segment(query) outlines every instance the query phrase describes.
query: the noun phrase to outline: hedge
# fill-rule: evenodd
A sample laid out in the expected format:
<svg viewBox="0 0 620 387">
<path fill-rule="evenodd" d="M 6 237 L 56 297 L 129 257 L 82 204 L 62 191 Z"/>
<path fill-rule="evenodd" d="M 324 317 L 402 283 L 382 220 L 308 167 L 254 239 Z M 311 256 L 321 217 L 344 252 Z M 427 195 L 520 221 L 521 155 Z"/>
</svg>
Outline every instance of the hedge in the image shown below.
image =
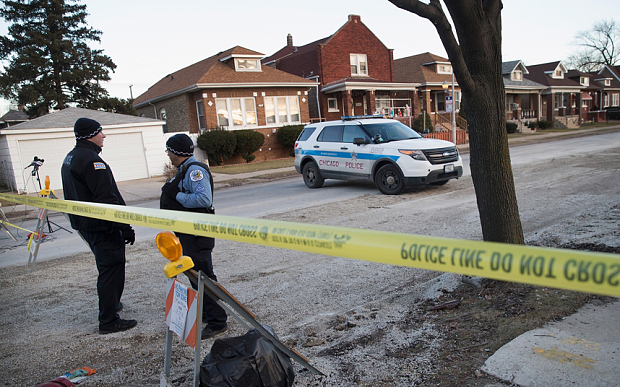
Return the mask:
<svg viewBox="0 0 620 387">
<path fill-rule="evenodd" d="M 207 153 L 208 158 L 210 165 L 222 165 L 224 161 L 233 155 L 236 149 L 237 143 L 237 136 L 232 132 L 221 129 L 213 129 L 204 132 L 197 137 L 197 146 Z"/>
<path fill-rule="evenodd" d="M 253 153 L 257 151 L 263 145 L 265 141 L 265 137 L 262 133 L 252 130 L 239 130 L 234 132 L 236 139 L 236 146 L 235 153 L 239 153 L 244 160 L 248 163 L 254 160 L 256 156 Z"/>
<path fill-rule="evenodd" d="M 294 156 L 294 145 L 297 139 L 304 128 L 304 125 L 287 125 L 281 127 L 277 132 L 276 137 L 278 142 L 288 150 L 290 156 Z"/>
</svg>

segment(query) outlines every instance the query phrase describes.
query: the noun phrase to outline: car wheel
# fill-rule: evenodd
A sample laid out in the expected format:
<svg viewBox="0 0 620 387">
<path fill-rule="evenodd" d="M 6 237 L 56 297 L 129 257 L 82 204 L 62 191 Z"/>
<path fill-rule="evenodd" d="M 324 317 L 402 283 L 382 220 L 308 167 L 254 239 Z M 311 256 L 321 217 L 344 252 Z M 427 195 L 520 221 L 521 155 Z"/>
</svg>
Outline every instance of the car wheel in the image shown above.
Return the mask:
<svg viewBox="0 0 620 387">
<path fill-rule="evenodd" d="M 302 173 L 304 181 L 307 187 L 312 188 L 321 188 L 324 182 L 324 178 L 321 175 L 318 167 L 315 162 L 309 162 L 304 165 Z"/>
<path fill-rule="evenodd" d="M 442 181 L 437 181 L 429 183 L 430 185 L 441 186 L 446 184 L 449 180 L 444 180 Z"/>
<path fill-rule="evenodd" d="M 391 164 L 387 164 L 389 165 L 385 165 L 379 169 L 375 177 L 375 183 L 377 187 L 383 194 L 390 195 L 397 195 L 403 192 L 405 188 L 404 178 L 398 167 Z"/>
</svg>

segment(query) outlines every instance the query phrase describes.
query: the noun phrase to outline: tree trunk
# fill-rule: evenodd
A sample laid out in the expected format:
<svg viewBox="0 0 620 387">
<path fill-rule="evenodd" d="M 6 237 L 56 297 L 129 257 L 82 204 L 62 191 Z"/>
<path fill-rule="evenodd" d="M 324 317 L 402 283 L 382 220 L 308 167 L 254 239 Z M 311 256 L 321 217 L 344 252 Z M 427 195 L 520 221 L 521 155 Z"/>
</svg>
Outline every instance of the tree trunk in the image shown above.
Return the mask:
<svg viewBox="0 0 620 387">
<path fill-rule="evenodd" d="M 457 42 L 439 0 L 432 0 L 427 4 L 414 0 L 388 0 L 397 6 L 414 13 L 431 21 L 437 30 L 453 67 L 456 79 L 463 93 L 463 98 L 467 103 L 466 115 L 468 120 L 471 174 L 475 190 L 484 241 L 490 241 L 523 244 L 524 240 L 519 214 L 509 153 L 505 114 L 505 94 L 502 73 L 501 38 L 501 14 L 502 4 L 500 0 L 445 0 L 458 36 Z"/>
</svg>

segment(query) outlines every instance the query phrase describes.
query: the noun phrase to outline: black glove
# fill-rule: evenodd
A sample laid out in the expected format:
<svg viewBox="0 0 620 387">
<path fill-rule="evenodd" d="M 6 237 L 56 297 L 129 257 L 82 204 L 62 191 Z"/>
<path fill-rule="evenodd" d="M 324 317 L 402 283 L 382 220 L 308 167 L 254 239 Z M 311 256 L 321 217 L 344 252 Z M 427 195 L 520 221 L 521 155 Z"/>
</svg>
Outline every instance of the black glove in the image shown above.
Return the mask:
<svg viewBox="0 0 620 387">
<path fill-rule="evenodd" d="M 122 235 L 123 240 L 124 238 L 125 244 L 128 244 L 133 245 L 135 241 L 135 234 L 134 230 L 130 227 L 125 228 L 121 229 Z"/>
</svg>

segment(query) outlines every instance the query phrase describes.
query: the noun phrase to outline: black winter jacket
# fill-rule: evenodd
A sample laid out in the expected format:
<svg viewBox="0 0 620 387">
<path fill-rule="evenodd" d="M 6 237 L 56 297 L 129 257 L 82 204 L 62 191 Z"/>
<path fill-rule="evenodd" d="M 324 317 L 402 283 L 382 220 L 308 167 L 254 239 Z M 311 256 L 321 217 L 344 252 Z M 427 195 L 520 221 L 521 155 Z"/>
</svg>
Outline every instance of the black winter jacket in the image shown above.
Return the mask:
<svg viewBox="0 0 620 387">
<path fill-rule="evenodd" d="M 121 205 L 126 205 L 118 189 L 110 167 L 98 156 L 102 149 L 93 142 L 86 140 L 78 140 L 74 149 L 68 153 L 63 162 L 61 170 L 64 198 L 70 200 Z M 121 229 L 129 227 L 129 225 L 76 215 L 69 215 L 72 228 L 77 230 L 91 232 L 104 231 L 111 232 L 115 226 Z"/>
</svg>

